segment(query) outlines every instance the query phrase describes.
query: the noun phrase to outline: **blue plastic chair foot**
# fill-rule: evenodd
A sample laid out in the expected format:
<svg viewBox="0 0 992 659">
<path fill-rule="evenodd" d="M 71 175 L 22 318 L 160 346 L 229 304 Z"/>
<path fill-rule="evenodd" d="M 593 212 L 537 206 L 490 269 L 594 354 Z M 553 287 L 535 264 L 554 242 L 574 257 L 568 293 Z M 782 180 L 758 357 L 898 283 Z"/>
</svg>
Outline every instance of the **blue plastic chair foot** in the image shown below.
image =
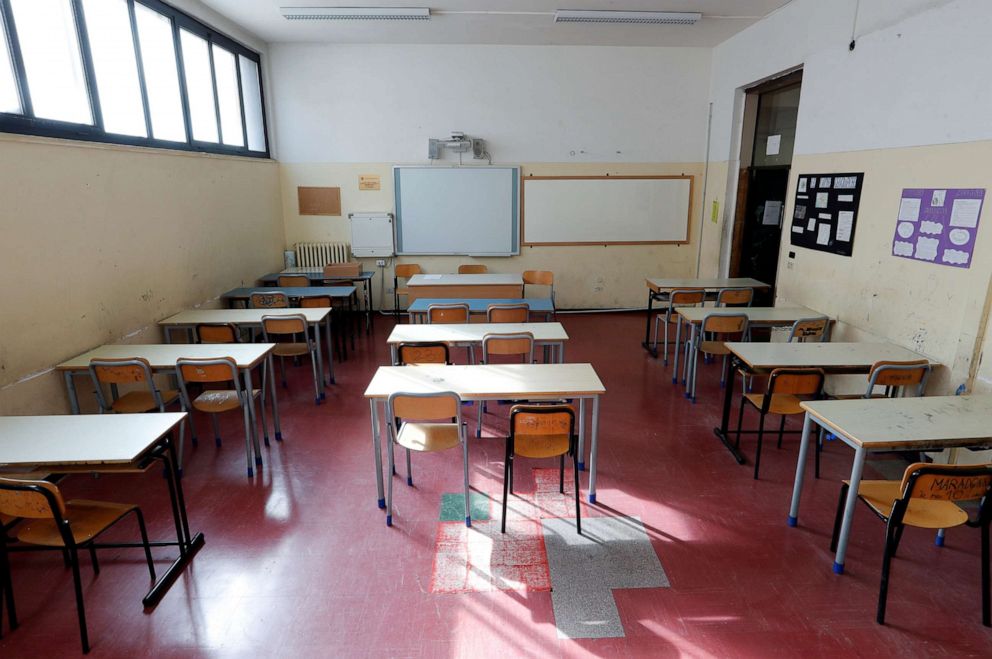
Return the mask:
<svg viewBox="0 0 992 659">
<path fill-rule="evenodd" d="M 583 462 L 578 462 L 578 467 L 579 471 L 584 471 L 585 469 L 585 463 Z"/>
<path fill-rule="evenodd" d="M 281 432 L 277 432 L 276 431 L 275 436 L 276 441 L 283 441 L 282 433 Z"/>
<path fill-rule="evenodd" d="M 386 518 L 386 523 L 387 527 L 391 527 L 392 525 L 392 517 L 391 515 L 387 515 Z"/>
<path fill-rule="evenodd" d="M 250 478 L 254 476 L 254 473 L 252 468 L 250 467 L 248 467 L 247 472 L 248 477 Z"/>
<path fill-rule="evenodd" d="M 472 406 L 474 405 L 474 401 L 468 400 L 470 401 L 462 401 L 462 404 L 465 406 Z"/>
<path fill-rule="evenodd" d="M 334 384 L 336 384 L 336 381 L 334 377 L 330 378 L 329 383 L 333 385 Z"/>
<path fill-rule="evenodd" d="M 725 388 L 725 383 L 726 382 L 722 381 L 720 383 L 720 388 L 723 389 Z"/>
<path fill-rule="evenodd" d="M 836 439 L 837 438 L 835 434 L 831 433 L 826 433 L 825 437 L 827 441 L 835 441 Z"/>
<path fill-rule="evenodd" d="M 692 396 L 690 399 L 692 403 L 692 404 L 696 404 L 697 400 L 695 396 Z"/>
<path fill-rule="evenodd" d="M 263 462 L 262 458 L 260 456 L 256 456 L 255 459 L 255 464 L 258 466 L 262 466 Z"/>
<path fill-rule="evenodd" d="M 220 437 L 215 437 L 215 446 L 217 447 L 221 447 L 222 443 L 222 441 Z"/>
<path fill-rule="evenodd" d="M 315 397 L 315 405 L 320 405 L 321 403 L 321 397 Z"/>
<path fill-rule="evenodd" d="M 938 534 L 935 538 L 935 545 L 938 547 L 943 547 L 945 542 L 944 537 Z"/>
<path fill-rule="evenodd" d="M 471 518 L 470 516 L 466 516 L 465 520 L 466 526 L 467 527 L 471 527 Z"/>
<path fill-rule="evenodd" d="M 183 470 L 182 468 L 178 468 L 177 471 L 177 477 L 181 479 L 183 475 Z"/>
<path fill-rule="evenodd" d="M 788 516 L 788 522 L 787 522 L 789 527 L 796 527 L 798 522 L 797 517 L 793 517 L 792 515 Z"/>
<path fill-rule="evenodd" d="M 588 499 L 589 503 L 594 504 L 596 503 L 596 495 L 597 494 L 593 493 L 588 495 Z"/>
<path fill-rule="evenodd" d="M 408 477 L 407 480 L 407 485 L 409 486 L 413 486 L 413 484 L 412 477 Z"/>
<path fill-rule="evenodd" d="M 193 447 L 199 446 L 198 445 L 198 438 L 196 437 L 191 437 L 191 443 Z"/>
<path fill-rule="evenodd" d="M 673 377 L 672 379 L 672 383 L 673 385 L 678 383 L 678 379 L 677 377 Z"/>
<path fill-rule="evenodd" d="M 321 401 L 322 400 L 326 399 L 326 394 L 325 392 L 321 392 L 320 397 Z"/>
<path fill-rule="evenodd" d="M 844 565 L 836 562 L 834 562 L 833 567 L 833 572 L 836 574 L 841 575 L 839 574 L 844 574 Z"/>
<path fill-rule="evenodd" d="M 263 437 L 264 445 L 267 447 L 271 446 L 270 445 L 270 441 L 268 435 L 264 435 Z"/>
<path fill-rule="evenodd" d="M 395 465 L 392 469 L 392 474 L 394 477 L 397 473 L 395 467 Z"/>
<path fill-rule="evenodd" d="M 379 509 L 385 509 L 386 506 L 385 499 L 381 498 L 377 500 L 377 504 Z"/>
</svg>

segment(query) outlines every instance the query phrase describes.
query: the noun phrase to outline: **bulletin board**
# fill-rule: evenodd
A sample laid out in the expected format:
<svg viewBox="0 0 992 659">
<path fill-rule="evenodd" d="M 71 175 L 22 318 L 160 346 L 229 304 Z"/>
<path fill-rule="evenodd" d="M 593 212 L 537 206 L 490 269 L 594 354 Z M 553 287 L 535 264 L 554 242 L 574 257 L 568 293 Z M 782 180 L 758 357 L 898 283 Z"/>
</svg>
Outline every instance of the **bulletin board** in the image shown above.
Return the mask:
<svg viewBox="0 0 992 659">
<path fill-rule="evenodd" d="M 902 191 L 892 250 L 894 256 L 962 268 L 969 268 L 972 260 L 985 193 L 984 189 L 938 189 L 906 189 Z"/>
<path fill-rule="evenodd" d="M 845 256 L 852 256 L 858 212 L 863 183 L 864 173 L 828 173 L 824 174 L 802 174 L 798 177 L 792 223 L 791 244 L 798 246 Z"/>
</svg>

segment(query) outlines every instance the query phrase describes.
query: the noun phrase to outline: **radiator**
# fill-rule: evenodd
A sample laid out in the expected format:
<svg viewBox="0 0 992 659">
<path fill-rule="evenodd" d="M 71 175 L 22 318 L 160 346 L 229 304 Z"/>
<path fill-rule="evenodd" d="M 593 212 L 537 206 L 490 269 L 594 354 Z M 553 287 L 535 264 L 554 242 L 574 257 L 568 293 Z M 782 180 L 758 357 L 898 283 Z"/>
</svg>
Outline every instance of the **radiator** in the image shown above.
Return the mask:
<svg viewBox="0 0 992 659">
<path fill-rule="evenodd" d="M 295 243 L 295 252 L 298 267 L 322 267 L 331 263 L 342 263 L 350 261 L 351 245 L 347 243 L 315 242 Z"/>
</svg>

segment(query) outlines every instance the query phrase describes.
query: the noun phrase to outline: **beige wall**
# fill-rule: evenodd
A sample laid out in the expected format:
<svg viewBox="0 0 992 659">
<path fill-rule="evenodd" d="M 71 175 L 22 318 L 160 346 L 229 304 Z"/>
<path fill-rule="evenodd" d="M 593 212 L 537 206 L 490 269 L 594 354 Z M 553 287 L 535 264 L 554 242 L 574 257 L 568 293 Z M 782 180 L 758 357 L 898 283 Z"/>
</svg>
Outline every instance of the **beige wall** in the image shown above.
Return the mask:
<svg viewBox="0 0 992 659">
<path fill-rule="evenodd" d="M 49 371 L 54 364 L 103 343 L 162 341 L 155 321 L 185 308 L 214 302 L 220 293 L 281 265 L 282 230 L 278 165 L 272 161 L 0 135 L 0 262 L 4 276 L 0 296 L 0 414 L 54 413 L 68 410 L 60 376 Z"/>
<path fill-rule="evenodd" d="M 929 392 L 951 394 L 961 385 L 971 390 L 972 359 L 985 337 L 983 316 L 992 268 L 992 231 L 980 225 L 971 268 L 963 269 L 893 257 L 891 247 L 902 188 L 927 187 L 992 188 L 992 170 L 986 164 L 992 160 L 992 141 L 817 155 L 797 155 L 793 162 L 786 216 L 791 218 L 797 176 L 807 173 L 865 171 L 864 187 L 857 222 L 853 255 L 849 258 L 791 246 L 789 239 L 791 223 L 784 227 L 779 267 L 777 296 L 779 304 L 796 303 L 810 307 L 839 320 L 834 340 L 888 340 L 918 351 L 944 365 L 934 373 Z M 985 378 L 985 390 L 992 375 L 987 365 L 975 369 Z M 788 251 L 796 251 L 796 259 L 788 259 Z"/>
<path fill-rule="evenodd" d="M 460 263 L 485 262 L 493 272 L 520 272 L 530 269 L 545 269 L 555 271 L 557 300 L 560 308 L 615 308 L 640 306 L 645 303 L 644 279 L 649 276 L 695 277 L 699 241 L 703 167 L 702 163 L 591 164 L 534 163 L 522 165 L 522 175 L 557 175 L 688 174 L 695 177 L 690 244 L 684 245 L 523 247 L 519 256 L 499 258 L 441 257 L 400 257 L 399 262 L 418 262 L 430 273 L 454 272 Z M 363 211 L 393 211 L 392 164 L 302 164 L 282 163 L 281 167 L 283 207 L 287 246 L 306 241 L 350 241 L 348 213 Z M 342 217 L 299 216 L 296 187 L 309 186 L 341 186 Z M 718 226 L 709 222 L 708 205 L 702 232 L 703 242 L 701 271 L 704 275 L 716 273 L 719 248 Z M 381 191 L 358 191 L 359 174 L 375 174 L 381 177 Z M 385 270 L 386 288 L 392 287 L 392 261 Z M 377 278 L 375 294 L 377 306 L 381 293 L 381 278 Z M 392 298 L 387 294 L 385 308 L 392 308 Z M 375 268 L 375 259 L 367 260 L 368 267 Z"/>
</svg>

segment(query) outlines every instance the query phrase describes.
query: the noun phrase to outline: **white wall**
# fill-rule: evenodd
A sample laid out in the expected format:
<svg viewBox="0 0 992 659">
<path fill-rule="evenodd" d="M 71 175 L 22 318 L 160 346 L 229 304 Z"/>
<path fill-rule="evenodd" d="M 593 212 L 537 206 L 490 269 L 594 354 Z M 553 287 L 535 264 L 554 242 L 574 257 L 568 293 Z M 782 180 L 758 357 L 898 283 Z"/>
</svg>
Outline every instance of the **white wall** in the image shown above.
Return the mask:
<svg viewBox="0 0 992 659">
<path fill-rule="evenodd" d="M 428 137 L 445 138 L 454 130 L 486 139 L 495 160 L 500 163 L 555 162 L 699 162 L 704 154 L 710 49 L 489 46 L 427 46 L 275 44 L 270 47 L 273 95 L 279 100 L 274 128 L 281 144 L 280 160 L 287 162 L 386 162 L 405 163 L 426 161 Z"/>
</svg>

